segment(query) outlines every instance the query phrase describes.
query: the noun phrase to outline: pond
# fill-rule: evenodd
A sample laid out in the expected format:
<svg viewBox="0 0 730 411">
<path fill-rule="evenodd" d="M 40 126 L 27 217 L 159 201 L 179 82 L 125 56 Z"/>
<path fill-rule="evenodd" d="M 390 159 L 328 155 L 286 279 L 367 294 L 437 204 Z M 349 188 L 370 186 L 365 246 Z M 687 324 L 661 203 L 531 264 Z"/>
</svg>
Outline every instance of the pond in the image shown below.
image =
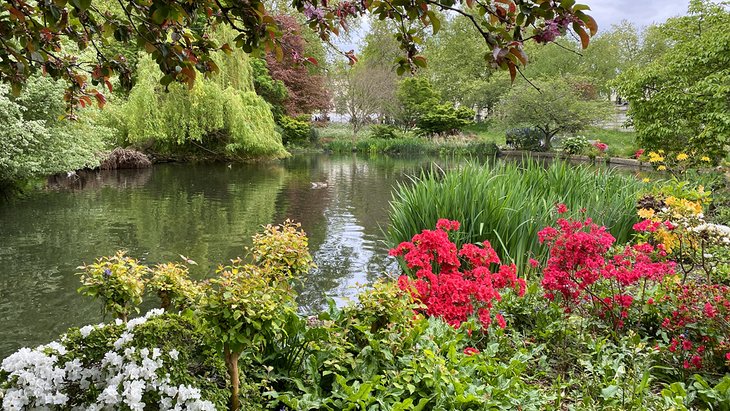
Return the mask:
<svg viewBox="0 0 730 411">
<path fill-rule="evenodd" d="M 369 158 L 316 154 L 295 156 L 282 162 L 259 164 L 158 165 L 150 169 L 97 172 L 52 183 L 50 187 L 0 205 L 0 360 L 22 346 L 35 346 L 55 339 L 68 328 L 102 321 L 99 303 L 76 294 L 78 286 L 77 266 L 122 249 L 147 264 L 180 260 L 182 254 L 198 263 L 191 270 L 196 279 L 210 276 L 218 264 L 243 255 L 252 235 L 264 224 L 281 222 L 288 218 L 301 222 L 310 239 L 310 250 L 318 267 L 303 281 L 299 301 L 304 310 L 312 310 L 322 305 L 328 295 L 341 303 L 356 295 L 356 284 L 365 284 L 396 268 L 394 260 L 388 257 L 382 233 L 387 223 L 389 202 L 393 185 L 431 165 L 432 158 L 409 159 L 383 157 Z M 147 307 L 152 307 L 156 299 L 150 297 Z"/>
</svg>

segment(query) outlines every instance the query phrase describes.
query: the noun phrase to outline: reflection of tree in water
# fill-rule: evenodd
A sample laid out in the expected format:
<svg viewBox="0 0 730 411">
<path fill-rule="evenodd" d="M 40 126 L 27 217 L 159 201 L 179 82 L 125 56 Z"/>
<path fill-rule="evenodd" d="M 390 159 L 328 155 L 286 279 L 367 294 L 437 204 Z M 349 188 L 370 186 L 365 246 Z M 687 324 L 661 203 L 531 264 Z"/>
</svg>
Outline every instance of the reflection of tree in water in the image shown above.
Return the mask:
<svg viewBox="0 0 730 411">
<path fill-rule="evenodd" d="M 142 170 L 121 170 L 92 174 L 75 186 L 54 185 L 55 189 L 30 193 L 27 197 L 0 206 L 0 358 L 23 345 L 35 345 L 54 338 L 70 326 L 100 321 L 98 304 L 77 296 L 78 278 L 73 275 L 78 265 L 122 248 L 149 264 L 179 260 L 180 253 L 200 263 L 192 272 L 198 278 L 212 274 L 216 265 L 242 254 L 252 235 L 260 230 L 261 225 L 280 222 L 287 218 L 300 222 L 310 238 L 310 249 L 319 267 L 310 273 L 301 288 L 301 306 L 307 310 L 322 306 L 324 296 L 355 296 L 354 284 L 370 282 L 381 275 L 390 264 L 380 227 L 388 222 L 388 205 L 393 184 L 429 166 L 430 159 L 367 158 L 348 156 L 307 155 L 294 157 L 281 163 L 244 165 L 161 165 Z M 311 182 L 327 182 L 327 187 L 313 189 Z M 148 307 L 156 302 L 151 297 Z"/>
<path fill-rule="evenodd" d="M 388 209 L 392 186 L 406 176 L 419 171 L 429 160 L 384 158 L 364 159 L 353 155 L 342 157 L 318 157 L 319 161 L 308 163 L 307 172 L 301 176 L 293 177 L 288 188 L 283 191 L 280 201 L 285 216 L 302 221 L 305 229 L 310 236 L 310 247 L 318 268 L 312 271 L 301 288 L 300 303 L 306 310 L 314 310 L 324 304 L 324 295 L 336 297 L 339 303 L 345 298 L 353 298 L 357 291 L 354 285 L 368 283 L 379 277 L 386 271 L 394 268 L 393 260 L 387 256 L 387 247 L 382 241 L 382 232 L 380 226 L 387 223 Z M 312 181 L 328 183 L 326 188 L 311 189 Z M 291 183 L 298 180 L 296 186 Z"/>
<path fill-rule="evenodd" d="M 287 178 L 287 171 L 279 166 L 234 166 L 188 166 L 165 165 L 139 171 L 143 178 L 136 179 L 126 173 L 104 173 L 105 177 L 86 181 L 104 181 L 66 190 L 32 192 L 26 197 L 0 206 L 0 351 L 0 358 L 23 345 L 32 345 L 54 339 L 68 327 L 101 321 L 98 304 L 75 295 L 79 280 L 74 274 L 78 265 L 122 249 L 150 264 L 167 261 L 178 261 L 181 253 L 198 262 L 194 272 L 198 277 L 212 273 L 216 265 L 243 254 L 244 245 L 250 244 L 250 237 L 273 219 L 276 199 Z M 122 190 L 114 180 L 127 185 Z"/>
</svg>

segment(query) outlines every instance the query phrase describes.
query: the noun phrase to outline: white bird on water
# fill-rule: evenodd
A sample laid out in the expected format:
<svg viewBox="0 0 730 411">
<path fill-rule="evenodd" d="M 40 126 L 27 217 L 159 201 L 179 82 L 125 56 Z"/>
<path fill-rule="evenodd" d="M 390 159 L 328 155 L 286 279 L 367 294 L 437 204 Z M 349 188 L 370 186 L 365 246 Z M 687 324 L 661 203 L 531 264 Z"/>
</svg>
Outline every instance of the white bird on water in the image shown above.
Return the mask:
<svg viewBox="0 0 730 411">
<path fill-rule="evenodd" d="M 311 184 L 311 188 L 314 189 L 324 188 L 328 187 L 328 183 L 326 182 L 312 182 Z"/>
</svg>

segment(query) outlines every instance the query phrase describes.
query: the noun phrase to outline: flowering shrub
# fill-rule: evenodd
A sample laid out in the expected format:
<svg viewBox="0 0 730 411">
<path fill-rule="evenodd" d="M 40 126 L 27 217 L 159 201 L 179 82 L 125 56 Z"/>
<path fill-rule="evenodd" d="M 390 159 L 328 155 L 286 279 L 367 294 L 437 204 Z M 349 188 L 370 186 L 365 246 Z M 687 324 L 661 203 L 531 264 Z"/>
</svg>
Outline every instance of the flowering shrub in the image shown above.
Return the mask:
<svg viewBox="0 0 730 411">
<path fill-rule="evenodd" d="M 188 268 L 182 264 L 170 263 L 159 264 L 152 269 L 152 277 L 148 280 L 148 285 L 152 290 L 156 292 L 161 301 L 161 308 L 168 310 L 173 308 L 181 310 L 192 307 L 200 291 L 198 285 L 189 278 Z"/>
<path fill-rule="evenodd" d="M 730 227 L 706 222 L 704 214 L 704 204 L 708 203 L 710 194 L 701 186 L 697 188 L 689 188 L 684 184 L 677 184 L 668 188 L 672 194 L 659 193 L 646 196 L 639 201 L 638 216 L 644 219 L 632 227 L 639 233 L 638 238 L 661 246 L 675 260 L 685 279 L 689 276 L 704 277 L 707 282 L 713 282 L 719 268 L 728 264 L 727 251 L 730 246 Z"/>
<path fill-rule="evenodd" d="M 605 153 L 608 148 L 608 145 L 604 143 L 599 140 L 596 140 L 592 145 L 598 152 L 602 154 Z"/>
<path fill-rule="evenodd" d="M 540 243 L 549 245 L 549 258 L 543 270 L 542 285 L 549 300 L 558 298 L 568 312 L 575 309 L 588 311 L 599 318 L 607 320 L 615 330 L 623 327 L 628 319 L 636 322 L 637 318 L 630 318 L 629 313 L 634 305 L 634 300 L 638 298 L 643 300 L 647 282 L 660 282 L 665 275 L 674 273 L 674 263 L 660 261 L 666 254 L 661 247 L 655 247 L 648 243 L 643 243 L 612 249 L 615 239 L 605 228 L 594 224 L 590 218 L 580 221 L 572 219 L 558 218 L 556 227 L 546 227 L 538 233 Z M 559 213 L 567 212 L 565 205 L 557 205 Z"/>
<path fill-rule="evenodd" d="M 119 251 L 114 256 L 98 258 L 96 263 L 77 267 L 82 270 L 80 274 L 82 285 L 78 291 L 83 295 L 101 299 L 103 303 L 103 311 L 108 312 L 125 321 L 132 310 L 139 312 L 138 306 L 142 300 L 145 285 L 144 276 L 148 273 L 149 269 L 134 259 L 126 256 L 123 251 Z"/>
<path fill-rule="evenodd" d="M 439 219 L 435 230 L 423 230 L 421 234 L 414 235 L 410 242 L 403 242 L 389 252 L 393 256 L 403 256 L 408 269 L 415 271 L 415 279 L 404 275 L 397 280 L 401 289 L 406 290 L 419 302 L 424 305 L 424 312 L 428 315 L 442 318 L 452 326 L 457 327 L 475 313 L 484 331 L 494 320 L 491 311 L 495 302 L 501 300 L 500 290 L 512 288 L 521 296 L 525 293 L 525 281 L 517 277 L 515 264 L 502 265 L 496 253 L 487 241 L 481 247 L 473 244 L 464 244 L 459 251 L 449 237 L 449 232 L 459 230 L 459 222 Z M 493 316 L 500 328 L 505 328 L 506 324 L 504 317 L 498 313 Z M 496 269 L 490 269 L 494 263 Z"/>
<path fill-rule="evenodd" d="M 723 285 L 704 284 L 691 282 L 687 284 L 676 284 L 672 282 L 666 284 L 653 308 L 661 318 L 661 332 L 664 342 L 659 346 L 671 365 L 695 371 L 702 369 L 723 372 L 730 371 L 730 291 L 730 287 Z"/>
<path fill-rule="evenodd" d="M 645 152 L 643 149 L 636 152 L 636 159 L 647 160 L 657 171 L 667 171 L 675 175 L 685 174 L 690 168 L 705 167 L 712 166 L 712 159 L 704 155 L 701 156 L 688 154 L 684 152 L 674 153 L 667 153 L 663 150 L 651 151 L 644 157 Z"/>
<path fill-rule="evenodd" d="M 148 347 L 139 339 L 147 333 L 141 330 L 148 325 L 158 334 L 159 342 L 165 341 L 162 337 L 172 337 L 161 330 L 195 341 L 194 335 L 188 329 L 192 326 L 180 317 L 165 318 L 153 325 L 153 319 L 162 314 L 163 310 L 152 310 L 143 317 L 134 319 L 125 324 L 118 318 L 116 323 L 86 326 L 63 337 L 60 342 L 56 341 L 33 349 L 24 348 L 4 359 L 0 367 L 0 396 L 3 410 L 50 409 L 79 409 L 90 410 L 117 409 L 142 410 L 150 408 L 164 410 L 216 410 L 215 404 L 204 399 L 200 388 L 183 382 L 187 364 L 177 365 L 189 353 L 157 346 Z"/>
</svg>

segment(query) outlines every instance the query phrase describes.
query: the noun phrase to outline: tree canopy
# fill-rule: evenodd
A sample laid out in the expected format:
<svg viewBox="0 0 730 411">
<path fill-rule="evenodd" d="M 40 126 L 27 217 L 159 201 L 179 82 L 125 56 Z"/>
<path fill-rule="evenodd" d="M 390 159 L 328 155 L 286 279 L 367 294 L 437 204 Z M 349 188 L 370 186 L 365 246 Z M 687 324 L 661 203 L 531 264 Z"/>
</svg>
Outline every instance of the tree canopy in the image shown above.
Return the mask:
<svg viewBox="0 0 730 411">
<path fill-rule="evenodd" d="M 647 148 L 680 151 L 690 151 L 718 159 L 724 156 L 730 143 L 730 11 L 722 5 L 706 1 L 692 0 L 688 15 L 672 19 L 652 30 L 650 47 L 657 44 L 661 46 L 654 61 L 626 72 L 617 79 L 616 84 L 621 94 L 631 102 L 629 113 L 640 140 Z"/>
<path fill-rule="evenodd" d="M 104 0 L 61 0 L 38 2 L 7 0 L 0 15 L 0 80 L 11 84 L 16 93 L 32 73 L 41 72 L 66 80 L 68 87 L 64 97 L 70 107 L 90 105 L 94 100 L 101 106 L 107 100 L 101 88 L 112 89 L 112 79 L 117 76 L 122 87 L 131 87 L 132 71 L 124 55 L 113 55 L 105 45 L 115 42 L 135 44 L 150 55 L 162 72 L 160 81 L 164 86 L 176 81 L 193 86 L 198 73 L 208 74 L 219 70 L 212 54 L 217 50 L 229 51 L 235 47 L 251 52 L 271 51 L 283 59 L 282 29 L 262 0 L 237 1 L 233 0 L 157 0 L 149 1 L 119 0 L 115 3 Z M 529 40 L 539 43 L 551 42 L 568 31 L 575 32 L 585 48 L 598 25 L 585 11 L 589 8 L 572 0 L 501 0 L 485 1 L 465 0 L 361 1 L 292 0 L 291 7 L 304 16 L 305 23 L 325 41 L 347 29 L 352 19 L 365 14 L 398 22 L 395 34 L 403 53 L 398 70 L 403 72 L 425 66 L 425 58 L 419 54 L 419 44 L 423 41 L 405 21 L 419 22 L 437 32 L 441 25 L 438 11 L 470 20 L 475 33 L 483 39 L 492 65 L 508 70 L 515 78 L 518 65 L 528 62 L 522 44 Z M 237 34 L 231 42 L 217 42 L 211 35 L 221 23 L 230 26 Z M 348 51 L 345 56 L 353 63 L 357 58 Z M 307 56 L 296 56 L 303 62 Z"/>
<path fill-rule="evenodd" d="M 535 83 L 539 90 L 526 82 L 521 82 L 513 87 L 505 96 L 500 105 L 502 119 L 507 125 L 512 127 L 523 126 L 531 127 L 540 131 L 543 140 L 542 145 L 549 149 L 551 145 L 552 138 L 559 133 L 574 133 L 580 131 L 592 123 L 605 117 L 607 113 L 606 102 L 594 101 L 583 98 L 576 86 L 561 77 L 537 79 Z"/>
</svg>

